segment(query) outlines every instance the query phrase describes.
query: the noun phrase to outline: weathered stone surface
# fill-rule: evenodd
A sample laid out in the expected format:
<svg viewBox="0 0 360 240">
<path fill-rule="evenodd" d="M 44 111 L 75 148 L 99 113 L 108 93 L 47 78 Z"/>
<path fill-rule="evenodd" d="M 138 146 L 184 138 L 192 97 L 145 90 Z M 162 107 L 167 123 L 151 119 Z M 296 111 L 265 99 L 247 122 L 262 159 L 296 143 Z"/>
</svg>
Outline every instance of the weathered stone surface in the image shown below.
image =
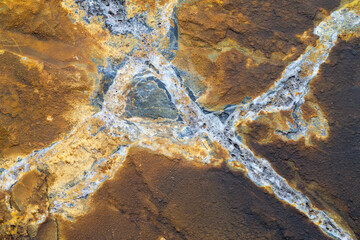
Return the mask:
<svg viewBox="0 0 360 240">
<path fill-rule="evenodd" d="M 305 0 L 301 1 L 275 0 L 258 1 L 228 0 L 164 0 L 160 1 L 96 0 L 0 0 L 0 239 L 278 239 L 356 239 L 359 234 L 358 167 L 359 146 L 358 82 L 360 11 L 360 1 Z"/>
<path fill-rule="evenodd" d="M 340 41 L 331 54 L 327 63 L 321 68 L 319 76 L 311 85 L 311 89 L 314 95 L 312 101 L 318 101 L 325 113 L 330 126 L 329 137 L 324 141 L 313 139 L 314 145 L 305 147 L 303 141 L 293 142 L 286 142 L 276 139 L 265 145 L 258 145 L 252 135 L 248 135 L 254 150 L 270 160 L 279 173 L 286 177 L 311 197 L 323 208 L 330 206 L 335 211 L 339 212 L 352 228 L 359 236 L 359 198 L 357 197 L 360 187 L 357 180 L 360 176 L 358 157 L 360 153 L 358 147 L 360 141 L 359 136 L 359 109 L 352 107 L 359 104 L 359 73 L 358 69 L 360 56 L 358 39 L 354 39 L 349 42 Z"/>
<path fill-rule="evenodd" d="M 113 179 L 105 183 L 96 193 L 92 199 L 91 208 L 89 213 L 76 219 L 74 223 L 70 221 L 61 223 L 60 228 L 64 237 L 68 239 L 97 239 L 101 238 L 120 239 L 158 239 L 162 237 L 166 239 L 280 239 L 284 238 L 297 239 L 306 239 L 310 238 L 327 239 L 301 215 L 294 214 L 293 210 L 279 202 L 267 193 L 260 190 L 254 190 L 255 186 L 242 176 L 231 173 L 225 168 L 196 167 L 179 159 L 172 159 L 141 148 L 135 148 L 130 150 L 123 168 L 118 171 Z"/>
<path fill-rule="evenodd" d="M 67 16 L 67 12 L 62 8 L 59 1 L 28 1 L 3 1 L 0 12 L 0 33 L 1 39 L 0 68 L 2 73 L 0 79 L 0 125 L 2 130 L 7 137 L 3 138 L 0 151 L 0 157 L 4 158 L 14 155 L 22 156 L 47 146 L 59 139 L 74 126 L 75 122 L 82 118 L 80 109 L 89 109 L 89 94 L 94 88 L 94 81 L 88 77 L 95 69 L 95 65 L 91 60 L 91 55 L 85 46 L 91 47 L 93 41 L 81 26 L 73 24 Z"/>
<path fill-rule="evenodd" d="M 237 0 L 217 1 L 202 0 L 204 1 L 185 1 L 178 10 L 179 26 L 179 51 L 176 56 L 176 64 L 187 70 L 204 78 L 203 83 L 207 88 L 206 93 L 199 98 L 200 103 L 211 109 L 218 109 L 230 104 L 238 104 L 247 97 L 254 98 L 273 84 L 275 80 L 279 78 L 285 66 L 302 54 L 307 46 L 314 43 L 315 39 L 311 31 L 314 26 L 314 20 L 320 13 L 333 10 L 339 5 L 339 1 L 245 1 Z"/>
</svg>

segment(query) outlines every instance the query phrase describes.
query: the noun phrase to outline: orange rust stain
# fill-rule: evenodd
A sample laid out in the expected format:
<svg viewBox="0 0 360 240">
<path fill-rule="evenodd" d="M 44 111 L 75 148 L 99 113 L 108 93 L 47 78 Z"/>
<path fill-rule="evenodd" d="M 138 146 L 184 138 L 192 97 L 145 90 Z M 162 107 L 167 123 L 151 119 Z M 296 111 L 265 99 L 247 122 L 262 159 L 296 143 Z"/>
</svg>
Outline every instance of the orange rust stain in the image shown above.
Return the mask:
<svg viewBox="0 0 360 240">
<path fill-rule="evenodd" d="M 246 172 L 247 170 L 244 165 L 239 162 L 235 162 L 237 161 L 233 162 L 233 168 L 236 170 L 240 170 Z"/>
<path fill-rule="evenodd" d="M 292 111 L 290 110 L 281 110 L 280 112 L 280 116 L 283 118 L 280 120 L 281 124 L 287 125 L 287 121 L 288 121 L 292 124 L 294 125 L 296 123 L 294 123 L 292 115 L 291 116 Z"/>
<path fill-rule="evenodd" d="M 216 141 L 212 144 L 214 145 L 214 150 L 213 150 L 215 154 L 214 158 L 219 159 L 225 160 L 229 158 L 229 155 L 227 151 Z"/>
<path fill-rule="evenodd" d="M 307 121 L 309 121 L 311 118 L 316 117 L 318 116 L 317 111 L 312 107 L 310 105 L 307 100 L 306 102 L 305 100 L 305 103 L 301 105 L 301 109 L 303 118 Z"/>
<path fill-rule="evenodd" d="M 131 18 L 135 16 L 144 12 L 147 12 L 147 16 L 151 18 L 151 19 L 156 15 L 158 10 L 166 4 L 168 4 L 174 0 L 145 0 L 147 1 L 141 0 L 133 0 L 131 1 L 127 1 L 125 2 L 127 9 L 127 14 L 128 18 Z M 150 25 L 153 24 L 150 20 L 149 22 Z"/>
</svg>

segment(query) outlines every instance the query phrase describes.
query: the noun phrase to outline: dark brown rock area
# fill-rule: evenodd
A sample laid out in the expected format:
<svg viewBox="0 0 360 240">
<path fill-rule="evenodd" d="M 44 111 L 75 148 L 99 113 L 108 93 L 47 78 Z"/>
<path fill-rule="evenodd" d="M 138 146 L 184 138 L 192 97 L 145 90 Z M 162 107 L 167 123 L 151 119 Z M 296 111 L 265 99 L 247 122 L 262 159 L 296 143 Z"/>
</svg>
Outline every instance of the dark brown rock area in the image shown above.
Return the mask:
<svg viewBox="0 0 360 240">
<path fill-rule="evenodd" d="M 329 137 L 324 141 L 313 139 L 313 146 L 305 146 L 304 140 L 286 142 L 279 140 L 275 140 L 271 143 L 264 145 L 258 144 L 256 139 L 250 134 L 248 139 L 254 151 L 270 160 L 277 171 L 293 183 L 306 194 L 310 196 L 319 206 L 337 212 L 349 225 L 358 237 L 360 233 L 360 147 L 360 97 L 360 48 L 359 39 L 353 39 L 348 42 L 340 41 L 331 52 L 328 62 L 323 65 L 317 78 L 310 84 L 314 97 L 324 111 L 330 127 Z"/>
<path fill-rule="evenodd" d="M 316 226 L 312 224 L 303 216 L 291 207 L 283 204 L 265 191 L 258 188 L 242 175 L 235 175 L 224 168 L 195 167 L 179 159 L 172 159 L 141 148 L 133 148 L 130 152 L 123 168 L 118 171 L 114 179 L 107 181 L 95 194 L 91 200 L 92 211 L 85 215 L 77 218 L 75 222 L 67 221 L 62 221 L 60 225 L 60 234 L 68 239 L 159 239 L 163 237 L 167 239 L 327 239 Z"/>
<path fill-rule="evenodd" d="M 216 1 L 203 0 L 201 1 L 185 1 L 178 10 L 180 52 L 177 53 L 178 60 L 177 64 L 184 70 L 193 69 L 204 78 L 203 84 L 208 88 L 200 103 L 211 109 L 217 109 L 229 104 L 235 104 L 241 102 L 244 97 L 255 97 L 269 87 L 276 79 L 280 77 L 284 67 L 301 55 L 307 46 L 314 43 L 317 38 L 311 33 L 315 22 L 328 14 L 340 5 L 340 1 L 325 0 L 317 1 L 304 0 L 306 1 L 273 0 L 261 1 L 234 0 Z M 209 57 L 217 52 L 216 57 Z"/>
</svg>

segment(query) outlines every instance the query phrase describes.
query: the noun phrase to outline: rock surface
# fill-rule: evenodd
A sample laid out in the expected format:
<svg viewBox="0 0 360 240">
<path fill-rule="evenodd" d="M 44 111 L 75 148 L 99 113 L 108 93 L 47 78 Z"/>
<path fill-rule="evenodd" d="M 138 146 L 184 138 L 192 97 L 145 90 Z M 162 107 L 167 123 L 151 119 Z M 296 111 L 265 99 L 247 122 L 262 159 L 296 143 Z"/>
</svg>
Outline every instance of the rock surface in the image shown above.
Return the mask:
<svg viewBox="0 0 360 240">
<path fill-rule="evenodd" d="M 277 0 L 258 1 L 228 0 L 153 0 L 149 1 L 87 0 L 0 0 L 0 181 L 0 239 L 245 239 L 357 239 L 360 235 L 359 168 L 360 120 L 359 65 L 360 1 L 306 0 L 299 1 Z"/>
</svg>

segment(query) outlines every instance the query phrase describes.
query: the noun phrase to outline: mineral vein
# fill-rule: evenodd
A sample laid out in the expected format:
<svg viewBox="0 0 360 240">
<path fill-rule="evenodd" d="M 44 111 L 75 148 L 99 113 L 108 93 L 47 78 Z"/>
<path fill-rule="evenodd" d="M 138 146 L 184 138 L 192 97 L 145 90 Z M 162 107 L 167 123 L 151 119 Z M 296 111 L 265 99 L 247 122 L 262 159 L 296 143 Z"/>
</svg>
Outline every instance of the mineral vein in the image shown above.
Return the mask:
<svg viewBox="0 0 360 240">
<path fill-rule="evenodd" d="M 164 6 L 158 20 L 162 23 L 158 28 L 149 29 L 141 22 L 124 18 L 117 21 L 116 16 L 121 16 L 125 10 L 121 5 L 112 3 L 108 5 L 92 0 L 86 1 L 76 1 L 83 4 L 89 15 L 98 15 L 99 11 L 115 13 L 115 17 L 110 15 L 105 19 L 108 26 L 114 33 L 130 33 L 142 40 L 143 44 L 127 58 L 105 97 L 102 110 L 81 123 L 64 139 L 48 148 L 32 154 L 1 173 L 0 178 L 2 189 L 9 190 L 21 176 L 23 172 L 36 168 L 44 169 L 48 172 L 60 175 L 70 170 L 73 184 L 60 180 L 49 190 L 54 199 L 49 211 L 56 212 L 64 211 L 66 207 L 75 208 L 75 201 L 83 201 L 89 193 L 94 192 L 102 181 L 111 176 L 115 170 L 119 168 L 127 153 L 127 149 L 135 144 L 154 149 L 161 148 L 154 143 L 149 143 L 155 137 L 165 137 L 169 144 L 177 142 L 176 138 L 179 131 L 171 126 L 176 125 L 180 128 L 187 127 L 190 131 L 189 138 L 201 137 L 220 144 L 229 153 L 228 166 L 235 171 L 244 169 L 248 178 L 260 187 L 266 187 L 279 199 L 293 206 L 304 214 L 324 232 L 335 239 L 353 239 L 352 233 L 344 228 L 326 212 L 315 208 L 306 196 L 289 185 L 286 180 L 277 173 L 266 159 L 257 157 L 240 139 L 236 132 L 235 124 L 239 121 L 255 120 L 260 111 L 271 112 L 290 109 L 304 102 L 304 97 L 308 91 L 308 84 L 316 75 L 321 64 L 325 62 L 339 35 L 356 30 L 360 23 L 360 16 L 348 8 L 343 8 L 334 12 L 315 28 L 314 33 L 320 37 L 315 47 L 309 46 L 303 55 L 293 62 L 285 69 L 281 78 L 266 92 L 245 105 L 239 105 L 224 124 L 215 114 L 205 113 L 191 98 L 182 85 L 182 79 L 178 76 L 174 66 L 164 57 L 157 45 L 169 30 L 171 25 L 169 21 L 177 1 L 172 1 Z M 171 124 L 141 121 L 134 119 L 125 119 L 124 115 L 126 102 L 125 95 L 135 76 L 146 77 L 154 77 L 163 83 L 182 118 L 183 122 L 172 122 Z M 115 152 L 101 151 L 102 142 L 105 137 L 107 140 L 106 144 L 112 144 L 118 147 Z M 110 170 L 100 173 L 98 167 L 108 164 Z M 59 159 L 66 159 L 72 164 L 69 166 L 59 163 Z M 64 146 L 72 146 L 69 153 L 61 152 Z M 95 146 L 89 146 L 83 143 L 90 139 Z M 74 193 L 75 187 L 80 188 L 80 193 Z M 102 138 L 97 136 L 103 134 Z"/>
<path fill-rule="evenodd" d="M 181 82 L 177 77 L 171 65 L 159 54 L 149 55 L 149 60 L 156 68 L 160 79 L 164 82 L 172 97 L 175 104 L 182 115 L 184 120 L 193 128 L 207 135 L 214 140 L 218 141 L 230 154 L 229 165 L 231 166 L 233 162 L 240 162 L 246 169 L 247 175 L 253 182 L 262 187 L 270 187 L 274 194 L 280 199 L 294 206 L 300 211 L 304 213 L 311 221 L 315 223 L 326 233 L 334 238 L 343 239 L 351 239 L 350 234 L 335 222 L 328 214 L 313 207 L 309 199 L 300 192 L 290 187 L 286 180 L 276 173 L 267 160 L 257 157 L 243 144 L 239 140 L 236 136 L 236 132 L 233 125 L 234 120 L 239 116 L 239 110 L 234 113 L 226 125 L 223 125 L 220 120 L 213 115 L 209 114 L 204 114 L 201 110 L 190 98 L 181 86 Z M 314 47 L 308 47 L 305 53 L 300 58 L 289 65 L 284 72 L 282 78 L 274 84 L 274 88 L 255 99 L 241 110 L 246 112 L 245 118 L 254 119 L 257 113 L 263 110 L 270 112 L 278 111 L 282 109 L 288 110 L 297 103 L 304 102 L 303 98 L 307 91 L 310 80 L 316 76 L 320 66 L 327 58 L 339 35 L 344 32 L 356 30 L 360 22 L 360 16 L 346 9 L 341 9 L 334 12 L 319 25 L 315 28 L 314 33 L 320 37 L 318 44 Z"/>
</svg>

